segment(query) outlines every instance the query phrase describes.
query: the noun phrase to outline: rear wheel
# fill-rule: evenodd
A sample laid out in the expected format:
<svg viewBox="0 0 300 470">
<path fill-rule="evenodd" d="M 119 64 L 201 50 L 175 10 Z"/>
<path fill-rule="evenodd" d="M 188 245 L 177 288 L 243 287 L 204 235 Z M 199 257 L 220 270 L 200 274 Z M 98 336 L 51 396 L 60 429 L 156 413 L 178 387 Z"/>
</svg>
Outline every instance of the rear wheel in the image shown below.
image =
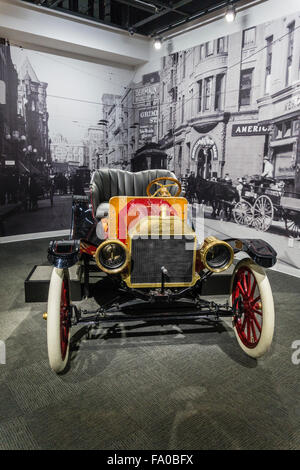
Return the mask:
<svg viewBox="0 0 300 470">
<path fill-rule="evenodd" d="M 273 204 L 270 198 L 266 195 L 262 195 L 255 201 L 253 209 L 254 220 L 253 221 L 253 226 L 258 230 L 263 231 L 267 231 L 270 227 L 272 223 L 274 216 L 274 209 Z"/>
<path fill-rule="evenodd" d="M 235 313 L 233 317 L 233 327 L 239 344 L 245 353 L 254 358 L 258 358 L 267 352 L 271 345 L 274 332 L 274 305 L 272 292 L 268 278 L 263 268 L 256 264 L 250 259 L 247 258 L 240 261 L 235 268 L 232 278 L 230 303 L 234 307 Z"/>
<path fill-rule="evenodd" d="M 54 268 L 52 272 L 50 283 L 48 300 L 47 323 L 47 337 L 48 355 L 50 366 L 56 373 L 62 372 L 67 365 L 69 353 L 70 331 L 70 300 L 69 279 L 68 270 Z"/>
</svg>

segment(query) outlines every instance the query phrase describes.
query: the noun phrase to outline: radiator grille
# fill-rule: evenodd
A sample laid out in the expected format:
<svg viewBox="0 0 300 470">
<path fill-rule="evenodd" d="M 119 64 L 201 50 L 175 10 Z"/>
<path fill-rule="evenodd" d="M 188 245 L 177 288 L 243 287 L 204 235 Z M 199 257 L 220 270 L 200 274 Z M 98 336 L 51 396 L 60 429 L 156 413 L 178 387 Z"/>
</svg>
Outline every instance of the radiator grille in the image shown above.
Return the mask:
<svg viewBox="0 0 300 470">
<path fill-rule="evenodd" d="M 190 248 L 193 243 L 193 239 L 183 236 L 181 240 L 173 237 L 169 239 L 164 239 L 161 237 L 157 239 L 150 239 L 133 238 L 131 245 L 131 284 L 161 284 L 161 267 L 164 266 L 168 271 L 168 278 L 165 283 L 192 283 L 193 280 L 194 250 Z"/>
</svg>

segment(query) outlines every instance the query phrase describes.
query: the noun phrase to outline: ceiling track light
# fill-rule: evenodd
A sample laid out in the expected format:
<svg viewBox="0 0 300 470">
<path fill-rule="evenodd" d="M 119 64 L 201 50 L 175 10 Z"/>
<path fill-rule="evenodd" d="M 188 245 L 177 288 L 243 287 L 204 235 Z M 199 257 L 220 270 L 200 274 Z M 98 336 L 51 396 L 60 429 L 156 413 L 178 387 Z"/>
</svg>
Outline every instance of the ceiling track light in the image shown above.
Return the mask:
<svg viewBox="0 0 300 470">
<path fill-rule="evenodd" d="M 160 37 L 156 37 L 158 38 L 155 38 L 153 45 L 156 50 L 160 50 L 162 46 L 162 39 Z"/>
<path fill-rule="evenodd" d="M 225 17 L 226 21 L 230 23 L 234 21 L 236 15 L 236 11 L 234 5 L 231 3 L 230 2 L 227 6 L 225 14 Z"/>
</svg>

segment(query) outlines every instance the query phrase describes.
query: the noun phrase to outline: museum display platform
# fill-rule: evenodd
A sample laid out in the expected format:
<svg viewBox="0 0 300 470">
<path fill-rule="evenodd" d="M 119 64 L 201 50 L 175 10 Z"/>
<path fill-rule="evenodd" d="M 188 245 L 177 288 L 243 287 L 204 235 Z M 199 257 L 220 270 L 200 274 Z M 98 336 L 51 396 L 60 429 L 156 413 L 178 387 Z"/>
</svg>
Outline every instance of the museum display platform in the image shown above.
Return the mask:
<svg viewBox="0 0 300 470">
<path fill-rule="evenodd" d="M 276 314 L 275 336 L 270 352 L 257 361 L 243 354 L 235 340 L 229 319 L 218 324 L 190 320 L 179 324 L 149 325 L 139 322 L 92 330 L 86 327 L 75 328 L 72 332 L 70 365 L 63 375 L 57 375 L 49 369 L 46 340 L 46 322 L 41 317 L 47 306 L 45 302 L 25 304 L 24 281 L 34 266 L 42 266 L 43 276 L 39 281 L 47 281 L 45 274 L 48 270 L 46 256 L 49 240 L 45 239 L 0 245 L 0 254 L 2 259 L 0 330 L 6 349 L 6 364 L 0 364 L 0 436 L 0 449 L 233 449 L 300 449 L 299 421 L 300 417 L 300 366 L 292 363 L 293 343 L 299 339 L 300 324 L 299 309 L 300 300 L 299 279 L 272 270 L 268 272 L 274 295 Z"/>
</svg>

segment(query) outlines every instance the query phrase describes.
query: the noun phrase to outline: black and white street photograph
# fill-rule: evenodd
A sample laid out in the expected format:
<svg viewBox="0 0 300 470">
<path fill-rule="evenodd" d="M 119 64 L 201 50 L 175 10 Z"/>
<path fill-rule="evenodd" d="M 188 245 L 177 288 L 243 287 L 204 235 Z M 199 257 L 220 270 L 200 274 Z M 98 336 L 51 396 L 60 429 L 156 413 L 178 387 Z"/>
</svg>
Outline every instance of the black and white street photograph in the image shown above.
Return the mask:
<svg viewBox="0 0 300 470">
<path fill-rule="evenodd" d="M 96 450 L 100 469 L 113 465 L 141 469 L 156 465 L 203 465 L 204 450 L 300 450 L 300 0 L 63 0 L 0 0 L 0 450 Z"/>
<path fill-rule="evenodd" d="M 0 225 L 2 237 L 30 233 L 66 230 L 72 194 L 88 194 L 91 175 L 95 169 L 110 168 L 137 171 L 162 167 L 171 171 L 181 180 L 184 194 L 197 213 L 197 205 L 205 204 L 206 231 L 232 237 L 237 229 L 244 236 L 255 236 L 270 240 L 279 252 L 279 259 L 285 270 L 296 273 L 300 267 L 300 155 L 299 131 L 300 113 L 300 30 L 299 15 L 295 14 L 252 27 L 231 35 L 220 37 L 192 48 L 164 56 L 158 69 L 143 75 L 141 81 L 135 82 L 134 73 L 125 70 L 123 78 L 112 68 L 84 63 L 11 45 L 3 39 L 1 44 L 3 85 L 7 99 L 2 105 L 1 142 L 1 187 Z M 122 86 L 123 79 L 129 82 L 129 86 Z"/>
<path fill-rule="evenodd" d="M 99 162 L 105 167 L 107 160 L 113 168 L 120 168 L 138 171 L 150 168 L 166 168 L 174 172 L 181 182 L 187 199 L 197 213 L 197 206 L 205 203 L 205 227 L 207 233 L 233 237 L 237 230 L 246 237 L 261 237 L 271 242 L 277 248 L 283 269 L 297 274 L 300 267 L 300 88 L 300 31 L 299 14 L 248 28 L 237 34 L 218 38 L 187 50 L 163 56 L 159 70 L 143 76 L 142 80 L 121 96 L 116 96 L 104 115 L 104 121 L 107 131 L 107 148 Z"/>
<path fill-rule="evenodd" d="M 132 77 L 132 72 L 124 70 L 122 75 L 113 68 L 74 60 L 67 58 L 25 49 L 2 39 L 0 43 L 0 92 L 0 148 L 1 154 L 0 179 L 0 238 L 14 235 L 67 230 L 69 225 L 72 194 L 83 194 L 88 188 L 92 169 L 99 163 L 99 156 L 105 144 L 104 128 L 101 121 L 103 110 L 101 99 L 103 91 L 107 90 L 116 96 L 126 89 L 124 85 Z"/>
</svg>

